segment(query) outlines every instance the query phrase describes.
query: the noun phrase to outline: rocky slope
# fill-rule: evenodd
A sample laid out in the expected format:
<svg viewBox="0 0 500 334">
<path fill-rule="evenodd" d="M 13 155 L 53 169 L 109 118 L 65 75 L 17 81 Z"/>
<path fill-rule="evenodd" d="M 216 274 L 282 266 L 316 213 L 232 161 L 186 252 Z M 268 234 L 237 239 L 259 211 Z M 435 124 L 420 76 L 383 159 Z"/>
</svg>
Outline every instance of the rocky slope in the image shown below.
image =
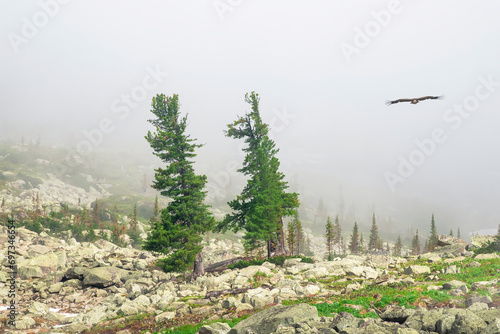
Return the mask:
<svg viewBox="0 0 500 334">
<path fill-rule="evenodd" d="M 438 285 L 430 285 L 439 275 L 457 273 L 461 269 L 454 264 L 474 254 L 465 250 L 465 243 L 455 243 L 444 246 L 436 253 L 427 254 L 422 261 L 427 264 L 409 265 L 407 259 L 382 256 L 350 256 L 330 262 L 303 263 L 298 259 L 287 259 L 282 267 L 266 262 L 262 265 L 208 274 L 191 282 L 183 280 L 180 274 L 164 273 L 154 266 L 156 257 L 151 253 L 130 248 L 121 248 L 102 240 L 92 243 L 78 243 L 73 239 L 61 240 L 19 228 L 16 255 L 19 288 L 16 298 L 19 313 L 15 327 L 6 326 L 9 285 L 7 279 L 10 272 L 5 252 L 1 252 L 0 291 L 2 333 L 80 333 L 97 326 L 93 333 L 98 333 L 107 328 L 127 327 L 128 319 L 147 313 L 142 319 L 156 329 L 171 327 L 188 319 L 195 321 L 226 319 L 265 308 L 231 329 L 226 324 L 218 323 L 202 327 L 200 333 L 378 333 L 500 333 L 500 310 L 496 309 L 494 301 L 483 293 L 476 296 L 472 292 L 485 291 L 494 296 L 499 294 L 497 274 L 488 281 L 475 283 L 469 289 L 464 282 L 456 281 Z M 370 285 L 405 284 L 409 287 L 416 284 L 413 277 L 422 273 L 429 273 L 430 284 L 427 288 L 445 292 L 463 299 L 445 308 L 428 308 L 424 302 L 416 309 L 406 309 L 393 305 L 382 310 L 376 310 L 379 319 L 360 319 L 342 312 L 330 317 L 319 317 L 317 308 L 309 305 L 279 306 L 284 301 L 309 297 L 326 298 L 359 290 Z M 232 244 L 211 240 L 206 253 L 218 253 L 211 258 L 217 260 L 234 256 L 242 248 L 238 243 Z M 333 276 L 347 282 L 341 289 L 333 288 L 323 281 Z M 484 259 L 497 257 L 496 253 L 477 256 L 473 266 L 481 266 Z M 431 272 L 430 263 L 443 263 L 443 271 Z M 0 238 L 0 243 L 7 249 L 7 239 L 4 233 Z M 460 305 L 465 302 L 466 309 L 449 307 Z M 137 332 L 130 328 L 121 334 Z"/>
</svg>

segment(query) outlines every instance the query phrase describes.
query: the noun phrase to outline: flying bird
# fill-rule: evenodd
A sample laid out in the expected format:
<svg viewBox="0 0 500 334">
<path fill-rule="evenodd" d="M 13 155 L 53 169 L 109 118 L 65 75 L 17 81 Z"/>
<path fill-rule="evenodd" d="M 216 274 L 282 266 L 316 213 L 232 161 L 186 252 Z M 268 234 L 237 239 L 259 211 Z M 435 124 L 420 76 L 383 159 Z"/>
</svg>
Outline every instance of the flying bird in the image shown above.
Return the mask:
<svg viewBox="0 0 500 334">
<path fill-rule="evenodd" d="M 409 102 L 412 104 L 416 104 L 420 102 L 421 101 L 431 99 L 442 99 L 445 97 L 443 96 L 423 96 L 425 97 L 415 98 L 407 98 L 399 99 L 391 101 L 386 101 L 386 105 L 390 105 L 402 102 Z"/>
</svg>

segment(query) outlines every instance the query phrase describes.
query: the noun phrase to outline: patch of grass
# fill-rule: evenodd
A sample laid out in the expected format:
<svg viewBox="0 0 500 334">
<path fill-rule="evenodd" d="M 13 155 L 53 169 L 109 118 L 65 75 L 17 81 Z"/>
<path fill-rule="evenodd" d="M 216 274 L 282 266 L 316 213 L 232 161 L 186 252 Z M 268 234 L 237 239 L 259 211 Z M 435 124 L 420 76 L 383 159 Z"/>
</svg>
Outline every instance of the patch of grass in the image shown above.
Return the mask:
<svg viewBox="0 0 500 334">
<path fill-rule="evenodd" d="M 228 320 L 224 319 L 220 319 L 215 321 L 205 322 L 195 325 L 184 325 L 167 330 L 159 333 L 163 334 L 194 334 L 198 332 L 199 328 L 205 325 L 209 325 L 218 322 L 223 323 L 227 323 L 231 328 L 243 320 L 249 317 L 251 315 L 242 315 L 244 316 L 233 318 Z M 152 334 L 160 334 L 156 332 Z"/>
</svg>

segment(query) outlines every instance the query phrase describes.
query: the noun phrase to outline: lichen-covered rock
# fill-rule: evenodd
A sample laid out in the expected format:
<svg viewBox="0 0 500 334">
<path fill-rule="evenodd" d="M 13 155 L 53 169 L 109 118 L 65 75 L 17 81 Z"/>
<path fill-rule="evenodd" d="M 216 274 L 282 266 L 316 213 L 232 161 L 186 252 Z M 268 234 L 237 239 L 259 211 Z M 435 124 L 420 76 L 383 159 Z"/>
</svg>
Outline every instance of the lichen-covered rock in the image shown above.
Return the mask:
<svg viewBox="0 0 500 334">
<path fill-rule="evenodd" d="M 392 322 L 403 323 L 407 320 L 407 318 L 415 313 L 415 309 L 408 309 L 404 307 L 388 307 L 381 315 L 380 313 L 380 318 L 386 321 Z"/>
<path fill-rule="evenodd" d="M 448 282 L 447 282 L 442 285 L 444 290 L 450 290 L 460 288 L 465 286 L 466 289 L 466 283 L 457 280 L 453 280 Z"/>
<path fill-rule="evenodd" d="M 436 332 L 436 323 L 442 318 L 443 310 L 441 309 L 433 309 L 428 311 L 423 309 L 420 309 L 415 313 L 407 318 L 407 319 L 404 323 L 407 327 L 412 328 L 418 330 L 423 330 L 432 332 Z"/>
<path fill-rule="evenodd" d="M 427 266 L 415 265 L 411 265 L 411 266 L 404 268 L 404 274 L 407 275 L 415 275 L 427 273 L 430 273 L 430 268 Z"/>
<path fill-rule="evenodd" d="M 473 334 L 477 333 L 478 334 L 487 327 L 487 323 L 474 313 L 467 310 L 462 310 L 456 314 L 455 319 L 450 330 L 450 334 Z"/>
<path fill-rule="evenodd" d="M 490 304 L 493 302 L 490 296 L 476 296 L 475 297 L 471 297 L 466 299 L 465 302 L 466 307 L 468 308 L 472 306 L 473 304 L 478 303 Z"/>
<path fill-rule="evenodd" d="M 316 307 L 306 304 L 297 304 L 299 305 L 281 306 L 281 305 L 272 307 L 262 311 L 242 321 L 230 330 L 229 334 L 246 334 L 248 329 L 260 334 L 270 334 L 276 331 L 279 325 L 290 325 L 298 323 L 310 318 L 317 317 L 318 313 Z"/>
<path fill-rule="evenodd" d="M 498 318 L 497 318 L 486 327 L 481 333 L 482 334 L 500 334 L 500 319 Z"/>
<path fill-rule="evenodd" d="M 20 279 L 25 280 L 35 278 L 40 278 L 44 276 L 42 270 L 39 266 L 35 266 L 27 265 L 28 266 L 23 265 L 18 267 L 18 274 L 20 278 Z"/>
<path fill-rule="evenodd" d="M 28 316 L 24 316 L 15 321 L 15 328 L 18 329 L 27 329 L 31 327 L 36 323 L 34 319 Z"/>
<path fill-rule="evenodd" d="M 175 318 L 175 312 L 163 312 L 161 313 L 155 317 L 155 321 L 158 323 L 159 322 L 161 322 Z"/>
<path fill-rule="evenodd" d="M 28 306 L 28 312 L 34 315 L 41 316 L 45 315 L 49 313 L 49 309 L 46 305 L 39 302 L 35 302 Z"/>
<path fill-rule="evenodd" d="M 227 334 L 231 329 L 231 327 L 226 323 L 214 323 L 212 324 L 203 326 L 199 329 L 198 334 Z"/>
<path fill-rule="evenodd" d="M 84 278 L 83 283 L 87 286 L 94 286 L 100 288 L 104 288 L 110 286 L 114 284 L 122 284 L 120 279 L 122 275 L 126 275 L 127 271 L 114 267 L 98 267 L 91 269 L 87 270 L 84 274 Z"/>
</svg>

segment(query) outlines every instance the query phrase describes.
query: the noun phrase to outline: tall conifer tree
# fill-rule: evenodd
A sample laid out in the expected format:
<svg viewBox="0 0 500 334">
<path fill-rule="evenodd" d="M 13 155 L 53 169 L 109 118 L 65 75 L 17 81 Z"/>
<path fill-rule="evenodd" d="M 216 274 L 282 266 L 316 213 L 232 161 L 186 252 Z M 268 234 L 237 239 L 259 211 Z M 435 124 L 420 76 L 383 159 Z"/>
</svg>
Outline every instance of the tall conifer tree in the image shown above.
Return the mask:
<svg viewBox="0 0 500 334">
<path fill-rule="evenodd" d="M 154 133 L 148 131 L 146 138 L 156 155 L 166 164 L 166 168 L 159 168 L 155 170 L 155 179 L 152 187 L 159 190 L 162 195 L 173 199 L 161 212 L 161 219 L 153 224 L 152 230 L 145 243 L 144 249 L 168 254 L 167 258 L 160 260 L 162 268 L 166 271 L 184 271 L 194 264 L 193 277 L 204 274 L 203 259 L 201 253 L 202 234 L 210 230 L 213 225 L 213 218 L 204 202 L 206 194 L 204 190 L 207 180 L 205 175 L 195 175 L 192 160 L 196 155 L 193 151 L 203 145 L 193 143 L 195 139 L 186 134 L 187 116 L 181 117 L 179 111 L 178 94 L 168 97 L 163 94 L 158 94 L 152 101 L 152 107 L 151 111 L 156 117 L 148 121 L 157 129 Z"/>
<path fill-rule="evenodd" d="M 434 250 L 437 246 L 438 242 L 438 238 L 435 221 L 434 218 L 434 214 L 432 214 L 431 223 L 431 229 L 429 239 L 427 245 L 428 243 L 428 251 L 430 251 Z"/>
<path fill-rule="evenodd" d="M 355 222 L 351 236 L 350 244 L 349 245 L 349 249 L 352 254 L 358 254 L 359 250 L 359 235 L 357 222 Z"/>
<path fill-rule="evenodd" d="M 334 234 L 335 236 L 334 243 L 340 245 L 341 243 L 342 232 L 342 228 L 339 219 L 339 215 L 337 214 L 335 218 L 334 227 Z"/>
<path fill-rule="evenodd" d="M 402 243 L 401 238 L 399 235 L 398 238 L 394 246 L 393 251 L 393 256 L 395 256 L 400 257 L 402 254 Z"/>
<path fill-rule="evenodd" d="M 372 219 L 372 223 L 371 227 L 370 232 L 368 247 L 368 251 L 373 250 L 379 249 L 380 244 L 380 240 L 378 232 L 378 228 L 376 223 L 375 214 L 373 213 Z"/>
<path fill-rule="evenodd" d="M 242 168 L 238 170 L 249 178 L 245 187 L 240 195 L 228 204 L 233 212 L 227 215 L 218 226 L 219 230 L 231 229 L 235 231 L 245 229 L 244 244 L 247 249 L 254 249 L 266 245 L 268 258 L 274 250 L 278 253 L 284 253 L 284 242 L 285 238 L 282 218 L 291 215 L 298 206 L 298 194 L 285 192 L 288 186 L 284 179 L 284 174 L 279 171 L 280 163 L 276 156 L 278 152 L 274 142 L 268 135 L 268 125 L 263 122 L 260 115 L 259 106 L 260 99 L 255 92 L 245 95 L 245 101 L 251 105 L 251 111 L 227 126 L 226 136 L 236 139 L 243 139 L 247 145 L 243 150 L 246 154 Z"/>
<path fill-rule="evenodd" d="M 333 246 L 335 238 L 335 233 L 334 226 L 329 216 L 328 215 L 327 219 L 325 236 L 326 240 L 327 251 L 328 255 L 327 259 L 330 261 L 333 259 Z"/>
</svg>

